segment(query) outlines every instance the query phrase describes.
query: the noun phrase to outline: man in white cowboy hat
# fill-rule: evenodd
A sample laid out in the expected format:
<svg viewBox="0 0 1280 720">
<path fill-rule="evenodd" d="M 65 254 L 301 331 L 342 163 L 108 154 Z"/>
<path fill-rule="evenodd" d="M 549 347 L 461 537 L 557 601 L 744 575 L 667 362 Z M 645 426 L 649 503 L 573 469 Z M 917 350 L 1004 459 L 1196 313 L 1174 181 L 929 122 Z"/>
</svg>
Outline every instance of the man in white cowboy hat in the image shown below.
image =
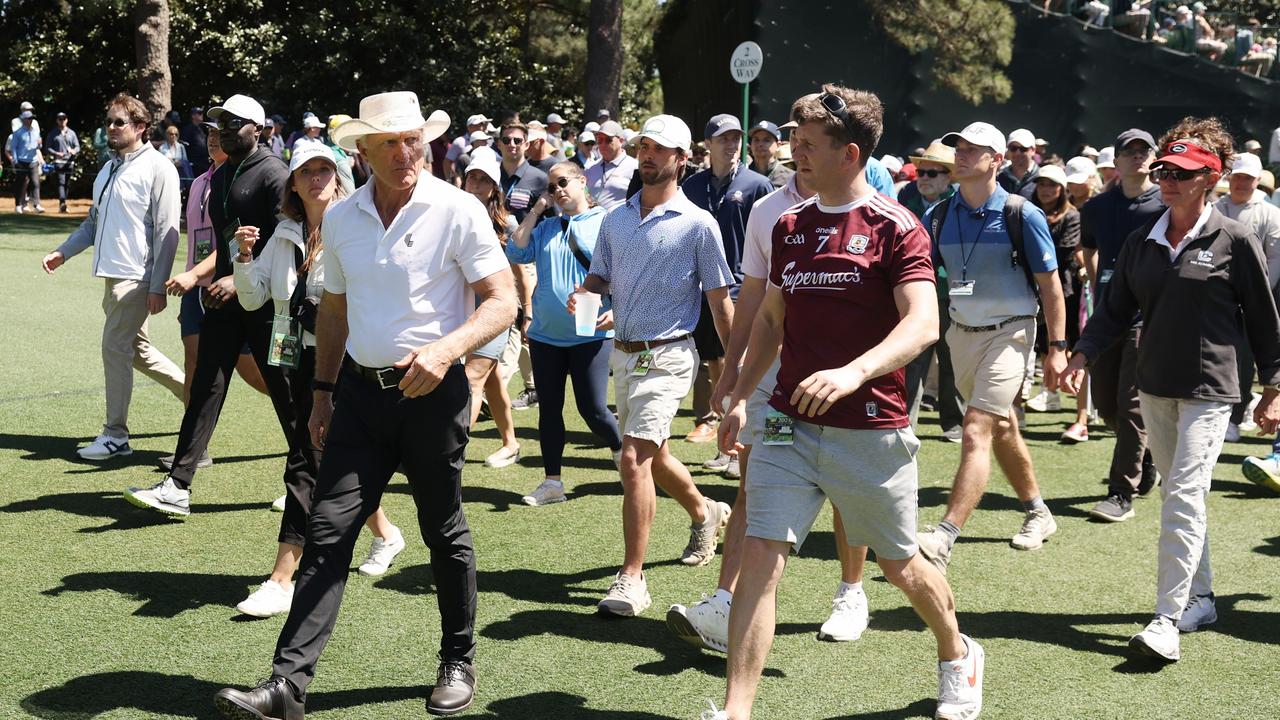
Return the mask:
<svg viewBox="0 0 1280 720">
<path fill-rule="evenodd" d="M 271 678 L 247 692 L 223 688 L 214 699 L 225 717 L 303 718 L 306 690 L 336 620 L 359 526 L 378 506 L 390 475 L 399 467 L 405 472 L 418 505 L 420 529 L 430 550 L 442 632 L 439 671 L 426 711 L 442 716 L 469 708 L 474 694 L 476 569 L 471 537 L 461 502 L 461 473 L 467 441 L 469 388 L 460 359 L 510 326 L 517 310 L 512 275 L 484 207 L 462 191 L 424 172 L 424 146 L 448 128 L 449 116 L 438 110 L 425 120 L 414 92 L 387 92 L 362 99 L 359 116 L 334 129 L 334 140 L 345 149 L 360 151 L 371 168 L 372 180 L 329 210 L 323 227 L 325 290 L 318 317 L 312 438 L 325 453 L 313 500 L 312 519 L 295 586 L 293 604 L 277 644 Z M 336 409 L 333 394 L 340 371 L 343 377 Z M 471 301 L 472 292 L 482 300 L 478 307 Z"/>
</svg>

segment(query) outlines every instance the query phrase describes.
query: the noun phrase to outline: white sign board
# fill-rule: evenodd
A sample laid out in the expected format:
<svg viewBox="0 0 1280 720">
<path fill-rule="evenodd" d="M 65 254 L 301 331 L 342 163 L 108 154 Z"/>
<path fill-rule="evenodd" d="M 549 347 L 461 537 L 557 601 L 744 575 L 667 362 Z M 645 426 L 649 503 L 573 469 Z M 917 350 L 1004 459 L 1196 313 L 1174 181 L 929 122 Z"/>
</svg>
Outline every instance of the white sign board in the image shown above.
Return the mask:
<svg viewBox="0 0 1280 720">
<path fill-rule="evenodd" d="M 754 81 L 760 73 L 763 63 L 763 52 L 758 44 L 751 41 L 741 43 L 733 52 L 730 61 L 731 75 L 736 82 L 745 84 Z"/>
</svg>

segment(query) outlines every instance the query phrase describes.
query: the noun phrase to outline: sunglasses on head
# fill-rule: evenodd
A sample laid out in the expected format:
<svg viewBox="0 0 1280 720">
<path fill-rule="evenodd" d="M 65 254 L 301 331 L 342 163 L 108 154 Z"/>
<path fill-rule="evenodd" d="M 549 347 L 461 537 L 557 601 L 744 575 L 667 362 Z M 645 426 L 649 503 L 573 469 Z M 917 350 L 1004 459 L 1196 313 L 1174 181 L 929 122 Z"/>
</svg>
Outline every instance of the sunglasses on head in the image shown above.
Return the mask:
<svg viewBox="0 0 1280 720">
<path fill-rule="evenodd" d="M 1029 151 L 1029 148 L 1020 146 L 1009 146 L 1007 150 L 1011 153 L 1024 153 Z"/>
<path fill-rule="evenodd" d="M 500 143 L 507 145 L 520 145 L 524 143 L 524 138 L 517 136 L 508 136 L 500 138 Z"/>
<path fill-rule="evenodd" d="M 217 121 L 219 130 L 225 130 L 238 131 L 246 125 L 253 124 L 252 121 L 237 117 L 226 117 L 224 116 Z"/>
<path fill-rule="evenodd" d="M 944 176 L 949 175 L 949 170 L 940 170 L 934 169 L 922 170 L 918 169 L 917 172 L 918 177 L 935 178 L 939 176 Z"/>
<path fill-rule="evenodd" d="M 106 126 L 120 128 L 130 124 L 130 120 L 121 118 L 106 118 Z"/>
<path fill-rule="evenodd" d="M 1208 168 L 1202 168 L 1194 170 L 1190 170 L 1178 168 L 1161 168 L 1150 171 L 1150 176 L 1157 182 L 1168 180 L 1180 182 L 1188 181 L 1201 174 L 1207 174 L 1210 172 Z"/>
<path fill-rule="evenodd" d="M 829 113 L 838 119 L 847 131 L 850 126 L 850 122 L 847 111 L 847 105 L 843 98 L 827 92 L 823 92 L 817 98 L 820 103 Z"/>
</svg>

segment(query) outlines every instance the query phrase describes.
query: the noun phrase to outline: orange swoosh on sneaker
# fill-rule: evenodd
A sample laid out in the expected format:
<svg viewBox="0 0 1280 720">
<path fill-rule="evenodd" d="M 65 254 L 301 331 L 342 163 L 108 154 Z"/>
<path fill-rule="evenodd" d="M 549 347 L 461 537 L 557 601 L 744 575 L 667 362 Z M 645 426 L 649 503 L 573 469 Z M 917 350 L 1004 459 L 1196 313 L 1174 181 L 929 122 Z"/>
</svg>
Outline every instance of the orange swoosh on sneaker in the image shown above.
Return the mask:
<svg viewBox="0 0 1280 720">
<path fill-rule="evenodd" d="M 972 673 L 968 676 L 967 681 L 971 687 L 975 686 L 979 670 L 979 664 L 981 661 L 975 657 L 975 660 Z"/>
</svg>

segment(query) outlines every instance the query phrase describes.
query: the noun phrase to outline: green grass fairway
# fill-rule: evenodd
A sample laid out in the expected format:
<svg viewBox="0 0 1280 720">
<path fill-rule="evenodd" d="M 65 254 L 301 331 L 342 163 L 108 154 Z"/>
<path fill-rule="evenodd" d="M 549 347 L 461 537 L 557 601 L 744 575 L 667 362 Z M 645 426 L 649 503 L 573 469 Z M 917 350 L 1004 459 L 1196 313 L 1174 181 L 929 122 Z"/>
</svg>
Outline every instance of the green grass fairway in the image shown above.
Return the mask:
<svg viewBox="0 0 1280 720">
<path fill-rule="evenodd" d="M 64 218 L 0 215 L 0 605 L 0 718 L 212 718 L 212 694 L 223 685 L 244 686 L 267 676 L 281 618 L 253 622 L 237 617 L 233 607 L 271 568 L 279 519 L 267 506 L 281 491 L 283 441 L 266 399 L 236 380 L 211 446 L 216 464 L 196 477 L 192 518 L 179 524 L 135 508 L 121 498 L 123 488 L 159 481 L 154 459 L 173 450 L 182 409 L 161 387 L 138 377 L 131 415 L 134 455 L 101 465 L 79 461 L 73 450 L 99 432 L 104 406 L 99 344 L 102 282 L 91 277 L 87 252 L 48 277 L 38 263 L 75 225 Z M 1082 447 L 1056 444 L 1068 414 L 1032 415 L 1028 436 L 1044 494 L 1059 523 L 1059 533 L 1039 552 L 1017 552 L 1007 544 L 1020 522 L 1019 504 L 998 472 L 957 548 L 951 574 L 963 629 L 985 645 L 987 662 L 984 718 L 1269 718 L 1280 712 L 1280 498 L 1242 479 L 1239 462 L 1270 447 L 1261 437 L 1225 447 L 1210 504 L 1219 623 L 1183 640 L 1183 661 L 1163 668 L 1127 657 L 1125 644 L 1153 613 L 1159 498 L 1139 499 L 1136 519 L 1116 526 L 1088 522 L 1085 512 L 1100 496 L 1113 442 L 1101 429 Z M 676 561 L 688 537 L 688 519 L 671 499 L 660 499 L 647 572 L 655 606 L 641 618 L 615 622 L 596 616 L 595 605 L 621 560 L 621 489 L 607 450 L 598 446 L 572 410 L 565 473 L 571 501 L 547 508 L 526 508 L 519 499 L 541 481 L 535 410 L 516 414 L 525 457 L 519 465 L 494 472 L 479 462 L 498 445 L 492 422 L 480 426 L 470 449 L 463 490 L 479 562 L 478 695 L 468 717 L 510 720 L 693 718 L 724 693 L 724 659 L 695 650 L 667 633 L 662 619 L 669 603 L 690 603 L 714 589 L 719 564 L 691 570 Z M 898 591 L 867 567 L 871 629 L 855 644 L 819 643 L 814 636 L 829 610 L 839 571 L 828 508 L 780 586 L 778 635 L 760 687 L 755 717 L 764 720 L 815 720 L 931 717 L 936 690 L 932 637 Z M 390 572 L 378 580 L 351 575 L 340 620 L 309 692 L 309 718 L 332 719 L 419 718 L 435 674 L 439 631 L 432 576 L 405 480 L 396 477 L 383 504 L 411 543 Z M 939 520 L 960 447 L 940 441 L 935 415 L 921 421 L 921 524 Z M 712 449 L 680 440 L 671 444 L 709 496 L 730 502 L 737 484 L 699 468 Z M 176 301 L 150 325 L 152 340 L 180 363 Z M 686 413 L 673 428 L 681 437 L 692 426 Z M 365 532 L 355 552 L 362 557 L 370 539 Z"/>
</svg>

